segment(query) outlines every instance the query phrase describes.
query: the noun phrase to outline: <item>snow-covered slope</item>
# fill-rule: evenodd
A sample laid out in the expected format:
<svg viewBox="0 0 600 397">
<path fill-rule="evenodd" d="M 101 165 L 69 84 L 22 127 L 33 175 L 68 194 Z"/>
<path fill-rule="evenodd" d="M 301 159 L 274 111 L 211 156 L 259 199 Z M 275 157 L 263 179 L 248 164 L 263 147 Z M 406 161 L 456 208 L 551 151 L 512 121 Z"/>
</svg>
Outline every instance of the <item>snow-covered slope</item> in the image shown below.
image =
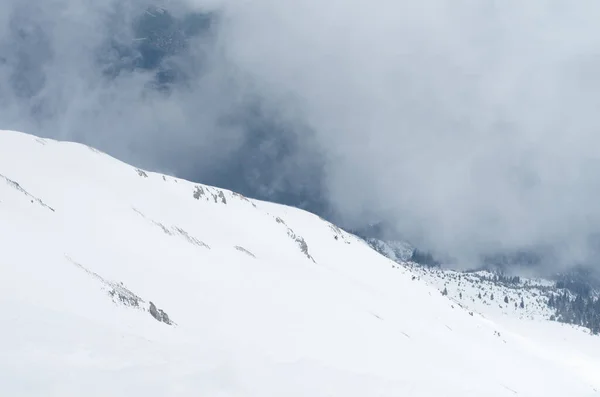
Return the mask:
<svg viewBox="0 0 600 397">
<path fill-rule="evenodd" d="M 312 214 L 293 208 L 247 199 L 235 193 L 136 169 L 84 146 L 41 139 L 15 132 L 0 131 L 0 353 L 0 388 L 5 396 L 38 396 L 356 396 L 600 396 L 600 339 L 548 322 L 496 322 L 462 308 L 432 286 L 413 277 L 413 273 L 377 253 L 365 243 Z"/>
<path fill-rule="evenodd" d="M 463 272 L 447 269 L 429 268 L 410 263 L 405 263 L 412 273 L 416 275 L 418 279 L 434 286 L 444 293 L 451 299 L 462 306 L 486 316 L 501 319 L 505 316 L 531 320 L 550 320 L 554 313 L 547 304 L 548 296 L 554 292 L 553 284 L 549 280 L 520 278 L 518 282 L 511 283 L 495 280 L 498 276 L 487 271 Z"/>
</svg>

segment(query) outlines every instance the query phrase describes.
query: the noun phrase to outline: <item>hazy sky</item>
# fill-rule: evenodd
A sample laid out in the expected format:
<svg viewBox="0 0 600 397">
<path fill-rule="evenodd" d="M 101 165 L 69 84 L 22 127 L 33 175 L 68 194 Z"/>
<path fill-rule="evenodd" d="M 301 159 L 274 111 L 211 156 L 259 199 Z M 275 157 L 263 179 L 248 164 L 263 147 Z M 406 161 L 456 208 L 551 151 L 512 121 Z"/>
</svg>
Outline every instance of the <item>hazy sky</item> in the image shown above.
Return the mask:
<svg viewBox="0 0 600 397">
<path fill-rule="evenodd" d="M 600 3 L 592 0 L 531 2 L 484 0 L 255 0 L 251 1 L 49 0 L 0 0 L 3 10 L 0 16 L 0 126 L 87 143 L 142 166 L 207 182 L 239 187 L 247 193 L 329 209 L 334 218 L 351 227 L 382 219 L 390 222 L 403 236 L 423 246 L 469 260 L 482 252 L 545 245 L 553 246 L 566 258 L 586 257 L 591 236 L 600 232 L 600 114 Z M 153 44 L 166 51 L 152 69 L 140 66 L 140 19 L 151 4 L 164 5 L 181 25 Z M 191 12 L 211 13 L 211 24 L 182 38 L 177 32 Z"/>
</svg>

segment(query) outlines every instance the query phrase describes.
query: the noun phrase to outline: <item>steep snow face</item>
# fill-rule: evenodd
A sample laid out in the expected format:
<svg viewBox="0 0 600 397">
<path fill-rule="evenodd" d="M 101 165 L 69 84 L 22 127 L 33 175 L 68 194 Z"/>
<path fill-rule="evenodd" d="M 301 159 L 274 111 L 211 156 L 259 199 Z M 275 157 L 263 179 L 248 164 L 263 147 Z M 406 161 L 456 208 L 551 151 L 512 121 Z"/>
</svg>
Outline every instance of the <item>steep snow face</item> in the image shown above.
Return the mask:
<svg viewBox="0 0 600 397">
<path fill-rule="evenodd" d="M 18 396 L 321 396 L 587 396 L 600 395 L 600 339 L 549 323 L 498 323 L 462 308 L 432 286 L 413 278 L 413 273 L 375 252 L 360 240 L 312 214 L 293 208 L 247 199 L 235 193 L 136 169 L 85 146 L 40 139 L 16 132 L 0 131 L 0 308 L 3 316 L 0 331 L 0 385 L 4 394 Z"/>
</svg>

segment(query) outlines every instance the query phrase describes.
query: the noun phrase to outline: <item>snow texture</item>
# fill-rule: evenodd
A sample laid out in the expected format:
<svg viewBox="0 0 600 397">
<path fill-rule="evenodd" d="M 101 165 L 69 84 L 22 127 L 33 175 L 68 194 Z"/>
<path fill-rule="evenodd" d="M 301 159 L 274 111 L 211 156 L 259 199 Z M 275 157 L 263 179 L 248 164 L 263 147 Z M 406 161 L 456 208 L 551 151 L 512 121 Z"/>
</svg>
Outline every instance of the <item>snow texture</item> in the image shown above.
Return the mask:
<svg viewBox="0 0 600 397">
<path fill-rule="evenodd" d="M 514 310 L 481 303 L 476 311 L 460 304 L 458 280 L 447 296 L 414 267 L 398 265 L 370 248 L 365 242 L 302 210 L 248 199 L 232 192 L 140 170 L 80 145 L 46 140 L 9 130 L 0 132 L 0 194 L 0 353 L 0 388 L 5 396 L 266 396 L 423 397 L 428 396 L 487 397 L 514 396 L 579 397 L 600 395 L 600 339 L 575 328 L 542 319 L 502 314 Z"/>
</svg>

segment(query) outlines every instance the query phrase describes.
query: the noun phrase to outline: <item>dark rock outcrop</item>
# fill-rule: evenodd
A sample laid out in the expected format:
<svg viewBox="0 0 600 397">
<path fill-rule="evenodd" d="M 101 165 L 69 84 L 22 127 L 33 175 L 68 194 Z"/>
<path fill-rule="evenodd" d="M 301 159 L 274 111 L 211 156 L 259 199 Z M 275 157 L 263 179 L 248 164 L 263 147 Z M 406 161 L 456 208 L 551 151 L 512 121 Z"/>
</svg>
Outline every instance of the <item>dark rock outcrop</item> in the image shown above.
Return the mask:
<svg viewBox="0 0 600 397">
<path fill-rule="evenodd" d="M 149 311 L 152 316 L 158 321 L 165 323 L 169 325 L 173 325 L 168 315 L 162 310 L 156 307 L 156 306 L 153 302 L 149 302 Z"/>
</svg>

